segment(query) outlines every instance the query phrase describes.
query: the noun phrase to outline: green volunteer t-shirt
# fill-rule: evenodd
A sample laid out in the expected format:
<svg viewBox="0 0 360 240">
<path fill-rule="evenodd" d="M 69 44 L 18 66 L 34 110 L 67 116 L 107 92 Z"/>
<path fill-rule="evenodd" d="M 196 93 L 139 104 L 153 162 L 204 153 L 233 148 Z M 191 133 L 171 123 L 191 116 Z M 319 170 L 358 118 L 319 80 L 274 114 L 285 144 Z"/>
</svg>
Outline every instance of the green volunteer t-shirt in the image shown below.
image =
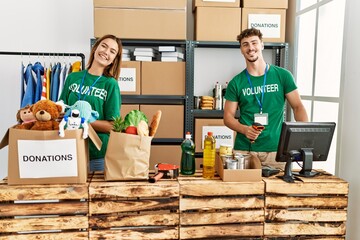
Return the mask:
<svg viewBox="0 0 360 240">
<path fill-rule="evenodd" d="M 98 120 L 113 120 L 113 117 L 117 117 L 120 116 L 121 97 L 118 83 L 114 78 L 102 76 L 101 77 L 89 74 L 86 70 L 78 72 L 74 72 L 68 75 L 65 82 L 63 90 L 59 99 L 64 101 L 64 103 L 71 106 L 78 100 L 84 100 L 90 103 L 92 109 L 98 112 L 99 116 Z M 102 147 L 100 152 L 90 140 L 89 144 L 89 149 L 90 159 L 104 158 L 109 138 L 109 133 L 101 133 L 97 133 L 102 142 Z M 81 85 L 81 92 L 79 90 Z"/>
<path fill-rule="evenodd" d="M 289 93 L 297 88 L 292 75 L 288 70 L 271 64 L 266 77 L 266 83 L 264 89 L 264 96 L 262 104 L 263 112 L 268 114 L 268 124 L 255 142 L 251 144 L 249 139 L 243 134 L 237 133 L 234 145 L 234 150 L 240 150 L 260 152 L 270 152 L 277 151 L 277 148 L 281 130 L 281 126 L 284 119 L 285 94 Z M 230 81 L 227 87 L 225 98 L 227 101 L 238 102 L 240 111 L 239 123 L 246 125 L 252 125 L 254 122 L 254 114 L 260 113 L 260 107 L 255 95 L 258 97 L 259 101 L 261 101 L 262 95 L 262 87 L 264 83 L 264 76 L 253 76 L 249 75 L 253 87 L 253 91 L 250 85 L 246 73 L 245 69 Z"/>
</svg>

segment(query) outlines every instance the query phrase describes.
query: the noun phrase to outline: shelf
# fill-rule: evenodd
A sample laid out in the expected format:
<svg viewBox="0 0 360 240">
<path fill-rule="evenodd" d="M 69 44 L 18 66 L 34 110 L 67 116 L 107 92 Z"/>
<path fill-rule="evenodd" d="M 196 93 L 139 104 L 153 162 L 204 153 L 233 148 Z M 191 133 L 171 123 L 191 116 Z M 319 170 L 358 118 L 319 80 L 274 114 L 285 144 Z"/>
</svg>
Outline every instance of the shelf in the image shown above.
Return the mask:
<svg viewBox="0 0 360 240">
<path fill-rule="evenodd" d="M 186 96 L 182 96 L 164 95 L 122 95 L 122 103 L 131 104 L 156 104 L 177 105 L 183 105 L 186 99 Z"/>
<path fill-rule="evenodd" d="M 162 145 L 164 144 L 169 145 L 179 145 L 185 140 L 182 138 L 154 138 L 152 141 L 152 145 Z"/>
<path fill-rule="evenodd" d="M 194 47 L 214 48 L 239 48 L 240 46 L 239 42 L 227 42 L 209 41 L 194 41 L 193 43 Z M 288 47 L 288 43 L 266 43 L 265 41 L 264 46 L 267 49 L 271 49 L 286 48 Z"/>
<path fill-rule="evenodd" d="M 223 118 L 224 111 L 222 110 L 208 110 L 194 109 L 193 111 L 192 109 L 193 117 L 202 118 Z M 240 113 L 238 110 L 236 113 L 236 117 L 237 119 L 240 115 Z"/>
</svg>

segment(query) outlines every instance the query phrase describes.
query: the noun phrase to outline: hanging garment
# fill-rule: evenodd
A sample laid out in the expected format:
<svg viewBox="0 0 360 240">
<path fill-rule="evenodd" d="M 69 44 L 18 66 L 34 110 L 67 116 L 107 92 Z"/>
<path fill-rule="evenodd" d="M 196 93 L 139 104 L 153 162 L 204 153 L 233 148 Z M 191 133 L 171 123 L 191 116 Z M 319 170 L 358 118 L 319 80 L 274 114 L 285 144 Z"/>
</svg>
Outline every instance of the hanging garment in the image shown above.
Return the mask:
<svg viewBox="0 0 360 240">
<path fill-rule="evenodd" d="M 43 80 L 42 85 L 41 100 L 45 100 L 49 99 L 47 97 L 47 70 L 46 68 L 44 69 Z"/>
<path fill-rule="evenodd" d="M 30 62 L 26 68 L 24 76 L 25 82 L 26 85 L 24 94 L 23 99 L 21 103 L 21 108 L 22 108 L 29 104 L 30 105 L 34 104 L 35 102 L 35 97 L 36 85 L 33 74 L 32 68 L 32 64 Z"/>
<path fill-rule="evenodd" d="M 43 85 L 42 76 L 44 73 L 44 68 L 41 64 L 40 62 L 37 62 L 33 65 L 32 69 L 35 73 L 36 77 L 36 85 L 35 98 L 35 102 L 39 101 L 41 98 L 42 91 Z"/>
<path fill-rule="evenodd" d="M 50 85 L 50 89 L 49 98 L 51 101 L 53 97 L 52 95 L 54 87 L 54 76 L 56 69 L 56 64 L 54 64 L 51 69 L 51 73 L 50 80 L 51 78 Z"/>
<path fill-rule="evenodd" d="M 50 94 L 51 78 L 51 64 L 49 68 L 47 68 L 46 75 L 47 84 L 46 93 L 46 98 L 49 99 L 50 99 Z"/>
<path fill-rule="evenodd" d="M 21 63 L 21 82 L 20 97 L 20 109 L 22 106 L 21 107 L 23 99 L 24 98 L 25 88 L 25 80 L 24 75 L 25 65 L 24 67 L 23 63 Z"/>
<path fill-rule="evenodd" d="M 61 64 L 59 63 L 57 63 L 55 67 L 55 70 L 53 76 L 52 83 L 52 87 L 50 95 L 50 100 L 56 102 L 58 98 L 59 86 L 60 80 Z"/>
<path fill-rule="evenodd" d="M 58 100 L 60 96 L 63 88 L 64 86 L 65 81 L 67 74 L 67 66 L 65 63 L 64 66 L 62 70 L 61 69 L 60 78 L 59 88 L 58 95 Z"/>
<path fill-rule="evenodd" d="M 81 62 L 79 61 L 77 61 L 73 63 L 72 66 L 72 72 L 76 72 L 81 71 Z"/>
</svg>

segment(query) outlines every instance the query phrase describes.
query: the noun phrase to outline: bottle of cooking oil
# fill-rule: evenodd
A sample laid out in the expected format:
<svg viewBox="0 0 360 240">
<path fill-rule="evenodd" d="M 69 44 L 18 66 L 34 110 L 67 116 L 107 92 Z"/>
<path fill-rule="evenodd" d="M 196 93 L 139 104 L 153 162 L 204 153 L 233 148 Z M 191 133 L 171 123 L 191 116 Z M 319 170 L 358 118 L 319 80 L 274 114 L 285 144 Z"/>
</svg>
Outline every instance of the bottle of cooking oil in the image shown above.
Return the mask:
<svg viewBox="0 0 360 240">
<path fill-rule="evenodd" d="M 203 160 L 203 177 L 206 178 L 210 179 L 214 177 L 215 173 L 215 161 L 216 145 L 216 141 L 214 137 L 212 132 L 208 132 L 208 133 L 204 141 Z"/>
</svg>

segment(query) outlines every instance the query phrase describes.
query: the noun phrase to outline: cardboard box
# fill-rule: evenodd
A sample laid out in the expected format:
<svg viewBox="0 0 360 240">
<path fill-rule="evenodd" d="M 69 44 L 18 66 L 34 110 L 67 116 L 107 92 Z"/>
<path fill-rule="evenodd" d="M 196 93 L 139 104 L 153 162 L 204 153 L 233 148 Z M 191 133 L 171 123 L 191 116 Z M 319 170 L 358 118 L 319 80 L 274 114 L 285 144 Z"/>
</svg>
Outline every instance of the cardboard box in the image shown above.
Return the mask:
<svg viewBox="0 0 360 240">
<path fill-rule="evenodd" d="M 73 130 L 65 130 L 65 137 L 59 137 L 57 130 L 47 131 L 24 130 L 12 128 L 9 128 L 2 140 L 0 145 L 0 149 L 8 145 L 9 146 L 8 161 L 8 185 L 25 184 L 44 184 L 67 183 L 86 183 L 88 175 L 88 163 L 89 159 L 88 150 L 88 139 L 82 139 L 83 129 Z M 98 148 L 101 148 L 101 141 L 93 129 L 89 124 L 89 136 Z"/>
<path fill-rule="evenodd" d="M 155 135 L 154 138 L 184 138 L 184 105 L 140 105 L 140 109 L 147 117 L 150 123 L 153 117 L 157 110 L 161 110 L 162 114 L 159 126 Z"/>
<path fill-rule="evenodd" d="M 126 95 L 140 95 L 141 91 L 140 89 L 141 85 L 141 62 L 135 61 L 125 61 L 121 63 L 121 67 L 120 76 L 118 82 L 120 89 L 121 94 Z"/>
<path fill-rule="evenodd" d="M 224 119 L 202 119 L 198 118 L 196 119 L 195 120 L 195 131 L 194 136 L 196 148 L 195 149 L 196 152 L 202 152 L 203 150 L 203 142 L 206 136 L 208 131 L 212 131 L 216 140 L 216 148 L 218 149 L 220 146 L 220 144 L 230 144 L 232 147 L 235 139 L 235 132 L 224 125 L 223 120 Z"/>
<path fill-rule="evenodd" d="M 205 0 L 193 0 L 193 9 L 194 11 L 196 7 L 226 7 L 239 8 L 240 6 L 240 0 L 225 1 L 223 0 L 211 0 L 213 1 Z"/>
<path fill-rule="evenodd" d="M 258 29 L 262 31 L 263 37 L 263 42 L 285 42 L 285 37 L 286 9 L 271 9 L 249 8 L 242 8 L 242 30 L 253 27 Z"/>
<path fill-rule="evenodd" d="M 130 111 L 135 110 L 140 110 L 140 105 L 138 104 L 122 104 L 121 106 L 120 115 L 123 119 Z"/>
<path fill-rule="evenodd" d="M 100 37 L 106 34 L 113 34 L 122 39 L 137 39 L 186 40 L 187 0 L 174 0 L 170 1 L 166 0 L 124 0 L 120 1 L 116 0 L 94 0 L 94 33 L 95 37 Z"/>
<path fill-rule="evenodd" d="M 185 95 L 185 62 L 142 62 L 141 69 L 142 73 L 141 90 L 142 95 Z"/>
<path fill-rule="evenodd" d="M 198 41 L 236 41 L 236 37 L 240 34 L 241 28 L 241 8 L 209 7 L 197 7 L 195 13 L 195 39 Z"/>
<path fill-rule="evenodd" d="M 256 169 L 254 165 L 255 164 L 250 164 L 250 169 L 224 169 L 221 158 L 219 154 L 216 154 L 216 162 L 217 162 L 216 166 L 217 172 L 221 178 L 224 182 L 255 182 L 262 181 L 262 175 L 261 169 Z"/>
<path fill-rule="evenodd" d="M 248 0 L 241 0 L 241 7 L 244 8 L 280 8 L 287 9 L 288 7 L 288 0 Z"/>
</svg>

